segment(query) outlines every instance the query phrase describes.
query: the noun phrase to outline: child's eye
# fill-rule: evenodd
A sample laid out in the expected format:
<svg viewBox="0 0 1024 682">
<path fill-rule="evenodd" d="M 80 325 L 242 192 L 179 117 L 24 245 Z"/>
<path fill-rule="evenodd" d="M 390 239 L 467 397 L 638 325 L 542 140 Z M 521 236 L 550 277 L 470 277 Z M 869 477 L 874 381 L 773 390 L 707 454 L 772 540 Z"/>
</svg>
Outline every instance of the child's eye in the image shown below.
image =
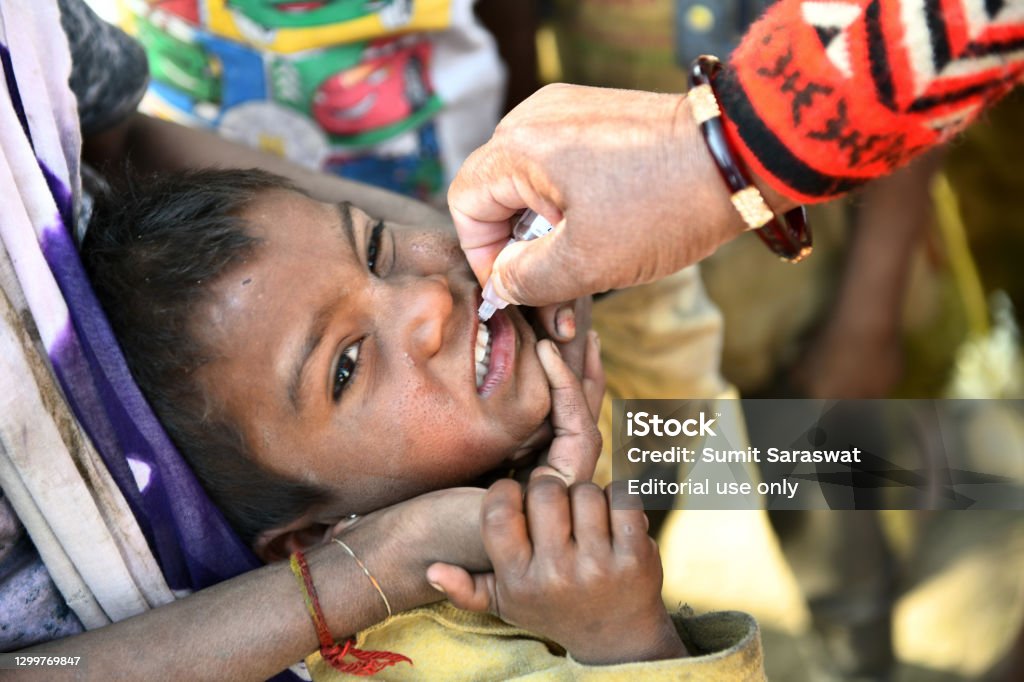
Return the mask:
<svg viewBox="0 0 1024 682">
<path fill-rule="evenodd" d="M 356 368 L 359 353 L 360 341 L 345 348 L 338 360 L 334 374 L 332 395 L 335 402 L 339 399 L 348 382 L 354 373 Z"/>
<path fill-rule="evenodd" d="M 378 274 L 378 259 L 380 255 L 382 236 L 384 225 L 383 221 L 378 221 L 374 226 L 372 230 L 367 249 L 367 266 L 371 273 Z"/>
</svg>

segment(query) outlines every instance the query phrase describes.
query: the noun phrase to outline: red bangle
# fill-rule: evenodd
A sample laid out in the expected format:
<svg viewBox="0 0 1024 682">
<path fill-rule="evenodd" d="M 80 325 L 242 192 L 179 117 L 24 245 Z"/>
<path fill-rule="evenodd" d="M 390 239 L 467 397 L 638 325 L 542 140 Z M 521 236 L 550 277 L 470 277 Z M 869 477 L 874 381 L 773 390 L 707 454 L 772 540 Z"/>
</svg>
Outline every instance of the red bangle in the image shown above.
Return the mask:
<svg viewBox="0 0 1024 682">
<path fill-rule="evenodd" d="M 693 61 L 687 98 L 699 127 L 722 178 L 731 192 L 730 200 L 750 229 L 754 230 L 771 251 L 784 260 L 795 264 L 812 252 L 812 236 L 803 205 L 793 209 L 780 218 L 769 208 L 762 195 L 736 160 L 736 154 L 725 133 L 721 111 L 713 84 L 714 79 L 722 65 L 716 57 L 704 55 Z"/>
</svg>

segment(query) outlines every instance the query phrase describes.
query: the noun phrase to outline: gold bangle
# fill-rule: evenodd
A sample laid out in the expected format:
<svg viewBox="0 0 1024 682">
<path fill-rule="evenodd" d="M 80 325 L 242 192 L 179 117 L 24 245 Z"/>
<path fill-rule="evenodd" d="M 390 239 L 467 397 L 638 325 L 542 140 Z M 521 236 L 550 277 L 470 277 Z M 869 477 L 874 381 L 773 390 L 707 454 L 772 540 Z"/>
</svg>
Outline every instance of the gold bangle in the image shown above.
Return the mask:
<svg viewBox="0 0 1024 682">
<path fill-rule="evenodd" d="M 389 619 L 393 614 L 392 609 L 388 599 L 379 582 L 374 578 L 365 565 L 356 555 L 350 547 L 340 539 L 336 537 L 332 540 L 339 545 L 351 556 L 379 594 L 384 603 Z"/>
</svg>

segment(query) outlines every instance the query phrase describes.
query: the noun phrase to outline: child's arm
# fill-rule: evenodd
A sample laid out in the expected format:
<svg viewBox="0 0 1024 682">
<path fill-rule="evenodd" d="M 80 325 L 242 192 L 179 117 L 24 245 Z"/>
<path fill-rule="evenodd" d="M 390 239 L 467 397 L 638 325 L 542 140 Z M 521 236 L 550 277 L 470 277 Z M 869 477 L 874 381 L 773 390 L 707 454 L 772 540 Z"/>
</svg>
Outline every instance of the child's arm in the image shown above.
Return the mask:
<svg viewBox="0 0 1024 682">
<path fill-rule="evenodd" d="M 0 679 L 37 680 L 188 679 L 266 680 L 306 656 L 317 647 L 317 635 L 288 562 L 276 562 L 123 621 L 68 638 L 52 641 L 18 652 L 26 655 L 81 656 L 81 667 L 0 670 Z M 367 516 L 343 535 L 381 584 L 396 612 L 431 603 L 442 597 L 423 579 L 427 565 L 439 560 L 471 564 L 482 570 L 488 564 L 480 541 L 479 510 L 483 491 L 472 489 L 449 489 L 424 495 Z M 338 640 L 381 621 L 386 614 L 379 595 L 353 559 L 339 546 L 330 542 L 307 552 L 307 558 L 331 632 Z"/>
</svg>

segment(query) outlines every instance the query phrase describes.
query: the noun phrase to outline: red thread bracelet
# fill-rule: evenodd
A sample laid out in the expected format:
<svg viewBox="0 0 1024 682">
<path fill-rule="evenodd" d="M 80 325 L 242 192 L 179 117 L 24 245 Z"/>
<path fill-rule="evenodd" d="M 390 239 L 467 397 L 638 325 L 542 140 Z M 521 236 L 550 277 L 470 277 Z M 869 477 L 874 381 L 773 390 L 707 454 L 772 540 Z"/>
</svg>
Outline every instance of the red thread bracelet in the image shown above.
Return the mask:
<svg viewBox="0 0 1024 682">
<path fill-rule="evenodd" d="M 291 554 L 290 565 L 302 591 L 305 604 L 314 624 L 320 644 L 320 654 L 327 663 L 341 672 L 358 676 L 371 676 L 385 668 L 401 662 L 412 663 L 411 659 L 398 653 L 383 651 L 360 650 L 354 646 L 355 640 L 351 637 L 340 644 L 335 642 L 326 623 L 314 584 L 304 555 L 300 550 Z M 348 662 L 343 660 L 348 654 L 357 660 Z"/>
<path fill-rule="evenodd" d="M 793 209 L 780 218 L 768 206 L 760 192 L 737 162 L 735 151 L 729 141 L 722 123 L 722 115 L 713 84 L 714 78 L 721 68 L 721 63 L 715 57 L 704 55 L 693 61 L 690 76 L 691 88 L 686 95 L 692 111 L 721 176 L 731 193 L 730 200 L 750 229 L 754 230 L 771 251 L 786 261 L 797 263 L 812 252 L 812 236 L 803 205 Z"/>
</svg>

